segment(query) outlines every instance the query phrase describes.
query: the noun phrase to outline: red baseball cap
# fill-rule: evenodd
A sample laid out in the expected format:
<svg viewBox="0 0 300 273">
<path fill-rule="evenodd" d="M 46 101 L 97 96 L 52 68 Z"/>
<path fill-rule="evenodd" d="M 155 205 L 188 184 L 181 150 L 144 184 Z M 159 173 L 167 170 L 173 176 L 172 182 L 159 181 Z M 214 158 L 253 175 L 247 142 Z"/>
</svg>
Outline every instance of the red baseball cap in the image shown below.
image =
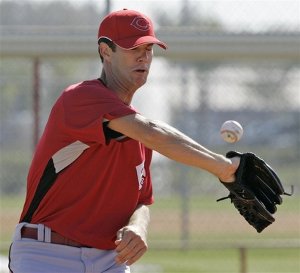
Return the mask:
<svg viewBox="0 0 300 273">
<path fill-rule="evenodd" d="M 148 17 L 144 15 L 139 12 L 132 10 L 123 9 L 119 11 L 113 12 L 109 14 L 104 18 L 99 27 L 98 36 L 98 42 L 100 38 L 107 38 L 112 41 L 119 46 L 125 49 L 131 49 L 141 45 L 151 43 L 156 44 L 165 49 L 167 49 L 167 45 L 155 37 L 152 21 Z"/>
</svg>

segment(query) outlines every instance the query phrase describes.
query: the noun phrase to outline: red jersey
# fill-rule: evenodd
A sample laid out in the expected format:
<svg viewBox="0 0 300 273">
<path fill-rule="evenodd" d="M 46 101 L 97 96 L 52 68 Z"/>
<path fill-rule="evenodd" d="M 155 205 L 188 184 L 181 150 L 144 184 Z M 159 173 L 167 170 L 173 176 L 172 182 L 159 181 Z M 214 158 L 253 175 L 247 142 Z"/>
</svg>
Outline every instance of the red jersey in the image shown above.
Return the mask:
<svg viewBox="0 0 300 273">
<path fill-rule="evenodd" d="M 128 223 L 130 217 L 139 204 L 149 205 L 153 202 L 150 166 L 152 151 L 139 142 L 121 135 L 106 126 L 107 122 L 115 118 L 136 113 L 133 108 L 123 103 L 112 91 L 108 89 L 98 80 L 90 80 L 71 86 L 64 91 L 53 107 L 44 131 L 38 145 L 29 171 L 27 183 L 27 195 L 20 221 L 44 224 L 60 234 L 82 244 L 101 249 L 115 249 L 116 232 Z"/>
</svg>

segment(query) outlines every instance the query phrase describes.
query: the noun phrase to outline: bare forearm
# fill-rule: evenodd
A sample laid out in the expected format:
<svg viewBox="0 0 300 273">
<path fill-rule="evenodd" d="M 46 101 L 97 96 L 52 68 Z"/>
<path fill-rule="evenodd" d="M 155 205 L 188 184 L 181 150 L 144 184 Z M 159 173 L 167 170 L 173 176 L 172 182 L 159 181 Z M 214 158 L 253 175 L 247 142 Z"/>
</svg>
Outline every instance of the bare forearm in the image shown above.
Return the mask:
<svg viewBox="0 0 300 273">
<path fill-rule="evenodd" d="M 149 209 L 146 205 L 141 205 L 137 207 L 137 208 L 130 218 L 128 225 L 119 230 L 117 234 L 116 246 L 116 250 L 118 254 L 116 257 L 116 262 L 119 263 L 125 263 L 125 262 L 129 265 L 133 263 L 139 259 L 148 249 L 147 242 L 147 230 L 150 219 Z"/>
<path fill-rule="evenodd" d="M 128 225 L 131 226 L 137 226 L 146 233 L 147 233 L 147 229 L 150 221 L 150 213 L 149 208 L 145 205 L 139 205 L 135 211 L 130 218 Z"/>
<path fill-rule="evenodd" d="M 235 172 L 235 168 L 230 160 L 219 154 L 213 152 L 204 147 L 183 133 L 172 127 L 162 122 L 156 121 L 150 121 L 149 125 L 151 128 L 148 134 L 146 134 L 143 140 L 145 145 L 171 159 L 181 163 L 203 169 L 218 177 L 223 181 L 233 181 L 234 179 L 233 175 Z"/>
<path fill-rule="evenodd" d="M 160 122 L 156 124 L 152 124 L 154 131 L 152 135 L 148 134 L 146 139 L 144 140 L 144 144 L 150 148 L 166 156 L 171 159 L 187 165 L 194 166 L 199 168 L 204 169 L 218 176 L 218 171 L 219 167 L 223 164 L 228 164 L 229 161 L 221 155 L 214 153 L 193 140 L 184 134 L 172 127 Z"/>
</svg>

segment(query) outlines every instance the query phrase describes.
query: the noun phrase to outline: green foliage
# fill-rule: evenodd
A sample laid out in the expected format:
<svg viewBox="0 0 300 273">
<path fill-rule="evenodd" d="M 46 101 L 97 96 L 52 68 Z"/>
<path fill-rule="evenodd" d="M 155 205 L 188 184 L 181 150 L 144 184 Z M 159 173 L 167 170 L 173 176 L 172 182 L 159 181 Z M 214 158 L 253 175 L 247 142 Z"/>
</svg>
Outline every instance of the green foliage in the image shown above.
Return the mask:
<svg viewBox="0 0 300 273">
<path fill-rule="evenodd" d="M 72 26 L 79 25 L 98 25 L 103 13 L 98 7 L 104 7 L 104 5 L 97 5 L 93 2 L 89 2 L 79 8 L 78 6 L 72 4 L 71 1 L 63 0 L 64 1 L 57 0 L 55 1 L 47 1 L 43 2 L 29 1 L 0 1 L 0 8 L 1 12 L 0 21 L 0 25 L 36 25 L 40 26 L 47 25 L 68 25 Z"/>
<path fill-rule="evenodd" d="M 153 10 L 154 18 L 157 19 L 159 26 L 170 26 L 191 27 L 195 27 L 195 31 L 207 29 L 212 30 L 218 30 L 222 29 L 222 25 L 220 21 L 216 17 L 204 15 L 201 11 L 201 3 L 195 2 L 182 1 L 182 5 L 178 5 L 179 9 L 176 13 L 173 9 L 171 17 L 169 10 L 162 9 L 161 7 L 157 8 L 154 7 Z"/>
<path fill-rule="evenodd" d="M 22 111 L 26 110 L 31 101 L 31 91 L 30 93 L 31 85 L 30 81 L 31 77 L 32 69 L 30 61 L 20 58 L 13 58 L 9 59 L 2 59 L 0 63 L 0 73 L 1 77 L 0 86 L 1 90 L 0 95 L 0 108 L 1 114 L 0 116 L 1 126 L 4 126 L 8 119 L 12 119 L 11 113 L 17 114 Z"/>
<path fill-rule="evenodd" d="M 2 153 L 0 157 L 0 164 L 1 168 L 0 179 L 1 183 L 0 186 L 0 194 L 19 194 L 23 192 L 26 186 L 26 181 L 28 170 L 28 158 L 22 154 L 15 152 L 8 153 Z"/>
</svg>

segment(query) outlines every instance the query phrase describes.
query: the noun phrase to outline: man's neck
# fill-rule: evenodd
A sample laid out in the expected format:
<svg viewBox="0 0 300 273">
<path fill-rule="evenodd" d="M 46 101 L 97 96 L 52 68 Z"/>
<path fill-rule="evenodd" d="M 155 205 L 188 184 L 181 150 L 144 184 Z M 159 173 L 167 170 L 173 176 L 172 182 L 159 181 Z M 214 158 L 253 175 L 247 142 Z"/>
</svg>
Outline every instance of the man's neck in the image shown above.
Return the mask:
<svg viewBox="0 0 300 273">
<path fill-rule="evenodd" d="M 106 74 L 104 70 L 103 69 L 100 77 L 101 78 L 99 78 L 102 83 L 109 89 L 117 95 L 125 104 L 130 105 L 131 103 L 134 92 L 130 92 L 119 89 L 114 88 L 111 86 L 110 85 L 107 80 Z"/>
</svg>

